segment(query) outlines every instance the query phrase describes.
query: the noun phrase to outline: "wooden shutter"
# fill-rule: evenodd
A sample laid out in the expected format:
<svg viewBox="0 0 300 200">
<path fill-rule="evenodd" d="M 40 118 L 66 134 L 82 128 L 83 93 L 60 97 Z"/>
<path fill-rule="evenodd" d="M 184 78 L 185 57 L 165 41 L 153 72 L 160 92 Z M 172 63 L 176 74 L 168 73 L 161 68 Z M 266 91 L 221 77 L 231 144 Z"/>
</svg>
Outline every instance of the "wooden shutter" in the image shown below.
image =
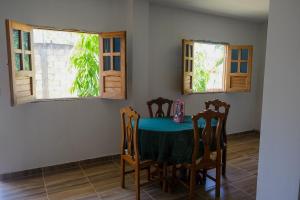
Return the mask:
<svg viewBox="0 0 300 200">
<path fill-rule="evenodd" d="M 11 102 L 13 106 L 19 104 L 21 104 L 34 101 L 36 96 L 35 79 L 35 70 L 33 54 L 33 49 L 32 42 L 33 36 L 32 27 L 28 25 L 9 20 L 6 20 L 7 43 L 8 59 L 10 77 L 11 97 Z"/>
<path fill-rule="evenodd" d="M 126 31 L 120 32 L 100 33 L 100 79 L 101 97 L 109 99 L 126 99 L 127 94 L 126 71 Z"/>
<path fill-rule="evenodd" d="M 247 92 L 251 90 L 251 81 L 252 67 L 252 63 L 253 47 L 248 45 L 248 46 L 240 46 L 234 45 L 236 46 L 229 45 L 228 47 L 228 51 L 226 67 L 226 72 L 225 87 L 227 92 Z"/>
<path fill-rule="evenodd" d="M 193 64 L 194 60 L 193 58 L 194 42 L 191 40 L 182 40 L 182 64 L 183 68 L 182 70 L 183 78 L 182 93 L 185 94 L 189 94 L 193 93 Z"/>
</svg>

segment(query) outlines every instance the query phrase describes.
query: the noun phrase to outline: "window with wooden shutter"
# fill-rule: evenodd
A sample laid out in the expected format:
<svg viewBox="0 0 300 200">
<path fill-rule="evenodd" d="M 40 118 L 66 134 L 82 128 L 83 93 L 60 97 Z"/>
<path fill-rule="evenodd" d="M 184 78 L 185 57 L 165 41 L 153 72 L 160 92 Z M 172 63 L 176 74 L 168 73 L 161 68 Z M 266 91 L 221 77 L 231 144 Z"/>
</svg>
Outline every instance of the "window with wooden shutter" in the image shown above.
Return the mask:
<svg viewBox="0 0 300 200">
<path fill-rule="evenodd" d="M 127 92 L 126 81 L 126 31 L 120 32 L 100 33 L 100 79 L 101 97 L 109 99 L 126 99 Z"/>
<path fill-rule="evenodd" d="M 185 94 L 189 94 L 193 93 L 193 60 L 194 62 L 193 54 L 194 42 L 191 40 L 183 40 L 182 43 L 182 56 L 183 64 L 182 62 L 183 70 L 183 82 L 182 93 Z"/>
<path fill-rule="evenodd" d="M 9 20 L 6 20 L 7 35 L 8 49 L 8 58 L 10 78 L 11 94 L 11 101 L 12 105 L 22 104 L 27 102 L 31 102 L 35 100 L 35 69 L 33 60 L 32 37 L 33 37 L 32 32 L 33 28 L 28 25 Z"/>
<path fill-rule="evenodd" d="M 250 91 L 251 87 L 252 60 L 253 48 L 252 46 L 229 45 L 228 48 L 228 53 L 226 71 L 226 78 L 225 83 L 226 91 L 229 92 L 245 92 Z"/>
</svg>

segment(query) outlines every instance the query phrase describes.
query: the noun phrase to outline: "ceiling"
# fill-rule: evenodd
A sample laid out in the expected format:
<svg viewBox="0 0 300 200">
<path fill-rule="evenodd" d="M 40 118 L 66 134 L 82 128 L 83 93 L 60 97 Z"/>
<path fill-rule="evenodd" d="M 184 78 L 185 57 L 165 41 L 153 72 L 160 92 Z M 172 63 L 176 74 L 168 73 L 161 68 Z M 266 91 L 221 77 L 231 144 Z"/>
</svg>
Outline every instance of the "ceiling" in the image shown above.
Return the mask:
<svg viewBox="0 0 300 200">
<path fill-rule="evenodd" d="M 168 6 L 182 8 L 195 11 L 207 13 L 224 16 L 242 19 L 260 22 L 266 21 L 268 17 L 269 5 L 269 0 L 149 0 L 152 2 Z"/>
</svg>

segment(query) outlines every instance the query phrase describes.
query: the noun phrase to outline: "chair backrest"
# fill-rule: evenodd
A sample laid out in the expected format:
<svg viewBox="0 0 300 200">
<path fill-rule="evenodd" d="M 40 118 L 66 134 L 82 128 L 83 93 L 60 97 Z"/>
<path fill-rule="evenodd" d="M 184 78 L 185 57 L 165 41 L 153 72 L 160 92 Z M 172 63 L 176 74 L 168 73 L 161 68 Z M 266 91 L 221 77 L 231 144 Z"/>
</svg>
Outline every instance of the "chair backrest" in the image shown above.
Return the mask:
<svg viewBox="0 0 300 200">
<path fill-rule="evenodd" d="M 121 118 L 121 130 L 122 134 L 121 147 L 121 155 L 128 155 L 135 161 L 139 161 L 138 136 L 138 127 L 140 116 L 139 114 L 130 107 L 125 107 L 120 110 Z"/>
<path fill-rule="evenodd" d="M 211 156 L 212 152 L 216 152 L 217 154 L 216 160 L 220 162 L 221 156 L 221 145 L 220 147 L 221 133 L 222 127 L 225 116 L 225 114 L 220 112 L 214 111 L 208 109 L 202 112 L 192 116 L 193 125 L 194 133 L 194 146 L 192 158 L 192 164 L 195 164 L 198 157 L 199 157 L 200 147 L 199 148 L 200 137 L 204 148 L 203 156 L 199 164 L 201 164 L 207 166 L 211 165 L 211 163 L 216 163 L 212 160 Z M 201 132 L 199 132 L 198 123 L 201 118 L 205 121 L 205 125 Z M 215 128 L 212 125 L 212 119 L 217 120 L 217 124 Z M 212 144 L 216 145 L 216 149 L 215 150 L 211 150 Z"/>
<path fill-rule="evenodd" d="M 223 124 L 223 129 L 222 131 L 225 135 L 226 133 L 226 127 L 227 119 L 230 107 L 230 104 L 227 103 L 223 101 L 218 100 L 220 99 L 216 99 L 214 100 L 205 102 L 205 105 L 206 109 L 211 109 L 215 111 L 220 112 L 225 114 L 225 116 Z M 221 111 L 222 107 L 225 110 Z"/>
<path fill-rule="evenodd" d="M 149 113 L 149 114 L 151 118 L 156 117 L 170 117 L 171 115 L 171 110 L 173 102 L 172 100 L 161 98 L 163 97 L 159 97 L 159 98 L 151 100 L 147 102 Z M 164 105 L 167 104 L 167 109 L 166 114 L 163 109 L 163 105 Z M 154 115 L 154 109 L 153 111 L 154 104 L 157 105 L 157 109 L 155 113 Z"/>
</svg>

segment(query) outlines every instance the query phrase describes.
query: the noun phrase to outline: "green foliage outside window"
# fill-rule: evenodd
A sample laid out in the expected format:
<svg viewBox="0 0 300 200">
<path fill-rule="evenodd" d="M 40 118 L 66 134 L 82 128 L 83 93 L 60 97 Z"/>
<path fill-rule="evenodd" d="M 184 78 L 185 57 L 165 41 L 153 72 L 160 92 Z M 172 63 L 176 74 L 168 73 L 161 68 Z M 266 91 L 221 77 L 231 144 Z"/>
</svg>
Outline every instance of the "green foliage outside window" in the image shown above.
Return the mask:
<svg viewBox="0 0 300 200">
<path fill-rule="evenodd" d="M 193 69 L 194 67 L 193 84 L 193 91 L 196 92 L 205 92 L 206 90 L 207 82 L 208 84 L 210 74 L 209 73 L 205 68 L 205 62 L 206 56 L 204 52 L 200 52 L 194 56 L 194 64 Z"/>
<path fill-rule="evenodd" d="M 215 73 L 219 70 L 221 64 L 222 66 L 224 62 L 224 58 L 223 56 L 218 58 L 210 56 L 208 51 L 205 47 L 201 47 L 194 53 L 193 80 L 193 91 L 196 92 L 206 92 L 208 83 L 211 79 L 211 75 Z M 215 52 L 216 51 L 224 51 L 224 46 L 222 45 L 214 45 Z"/>
<path fill-rule="evenodd" d="M 75 46 L 75 50 L 71 58 L 71 67 L 76 69 L 76 76 L 71 88 L 70 89 L 71 94 L 76 94 L 80 97 L 99 96 L 99 36 L 96 34 L 88 34 L 82 33 L 80 35 L 80 39 Z"/>
</svg>

